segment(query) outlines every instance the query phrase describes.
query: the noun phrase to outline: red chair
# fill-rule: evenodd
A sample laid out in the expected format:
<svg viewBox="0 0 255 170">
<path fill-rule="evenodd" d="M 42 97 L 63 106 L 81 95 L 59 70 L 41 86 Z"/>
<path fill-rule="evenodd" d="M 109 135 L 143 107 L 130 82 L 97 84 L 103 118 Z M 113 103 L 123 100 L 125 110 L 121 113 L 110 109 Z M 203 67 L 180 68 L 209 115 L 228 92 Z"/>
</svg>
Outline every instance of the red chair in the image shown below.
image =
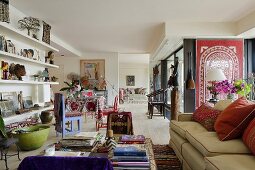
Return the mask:
<svg viewBox="0 0 255 170">
<path fill-rule="evenodd" d="M 96 131 L 99 131 L 100 128 L 107 128 L 107 117 L 109 114 L 110 113 L 114 112 L 118 112 L 118 96 L 115 96 L 114 104 L 113 108 L 101 108 L 99 107 L 97 116 L 96 117 Z M 106 119 L 105 121 L 103 120 Z"/>
</svg>

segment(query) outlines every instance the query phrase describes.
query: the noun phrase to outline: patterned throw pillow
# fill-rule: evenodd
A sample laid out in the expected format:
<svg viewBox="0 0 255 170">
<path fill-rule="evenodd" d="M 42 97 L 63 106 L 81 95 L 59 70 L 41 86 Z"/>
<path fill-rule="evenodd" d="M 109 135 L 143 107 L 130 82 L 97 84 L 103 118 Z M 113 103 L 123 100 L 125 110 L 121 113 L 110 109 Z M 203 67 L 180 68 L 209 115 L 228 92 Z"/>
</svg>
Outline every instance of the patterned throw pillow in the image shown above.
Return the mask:
<svg viewBox="0 0 255 170">
<path fill-rule="evenodd" d="M 210 106 L 206 104 L 202 104 L 199 108 L 196 109 L 192 116 L 192 120 L 193 120 L 199 123 L 209 131 L 214 131 L 214 124 L 218 116 L 221 112 L 222 111 L 216 110 Z"/>
<path fill-rule="evenodd" d="M 243 137 L 242 136 L 243 141 L 247 147 L 251 150 L 251 151 L 255 156 L 255 117 L 250 123 L 244 132 Z"/>
<path fill-rule="evenodd" d="M 242 97 L 241 97 L 228 106 L 219 116 L 216 121 L 214 126 L 218 136 L 220 140 L 224 141 L 238 138 L 242 137 L 242 135 L 244 131 L 252 119 L 254 118 L 255 114 L 255 103 L 247 100 L 246 98 Z"/>
</svg>

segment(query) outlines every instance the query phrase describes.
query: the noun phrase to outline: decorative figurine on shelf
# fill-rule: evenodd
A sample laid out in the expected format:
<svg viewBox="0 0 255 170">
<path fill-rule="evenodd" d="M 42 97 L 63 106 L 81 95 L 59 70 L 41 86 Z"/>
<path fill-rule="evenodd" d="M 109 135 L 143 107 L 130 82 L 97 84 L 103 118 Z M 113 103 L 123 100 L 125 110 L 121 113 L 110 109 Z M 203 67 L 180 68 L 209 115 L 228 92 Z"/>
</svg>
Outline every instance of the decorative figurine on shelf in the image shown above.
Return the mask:
<svg viewBox="0 0 255 170">
<path fill-rule="evenodd" d="M 29 17 L 24 17 L 23 19 L 18 21 L 18 22 L 20 25 L 19 29 L 20 28 L 22 30 L 27 29 L 29 37 L 30 35 L 30 31 L 37 32 L 39 31 L 40 26 L 40 22 L 37 18 Z"/>
<path fill-rule="evenodd" d="M 81 77 L 81 84 L 84 89 L 89 89 L 90 84 L 89 81 L 88 76 L 84 75 L 85 76 Z"/>
<path fill-rule="evenodd" d="M 49 75 L 48 68 L 44 68 L 46 69 L 42 72 L 42 77 L 44 78 L 44 82 L 49 82 Z"/>
<path fill-rule="evenodd" d="M 54 59 L 53 61 L 54 57 L 54 52 L 53 51 L 49 51 L 48 54 L 47 58 L 46 56 L 45 59 L 46 64 L 48 61 L 49 58 L 49 63 L 52 64 L 54 64 Z"/>
<path fill-rule="evenodd" d="M 99 78 L 98 85 L 97 89 L 100 90 L 105 90 L 107 85 L 107 84 L 104 78 Z"/>
<path fill-rule="evenodd" d="M 55 82 L 59 79 L 57 77 L 53 76 L 52 78 L 51 76 L 51 81 L 54 82 Z"/>
<path fill-rule="evenodd" d="M 24 65 L 16 64 L 14 68 L 14 72 L 16 76 L 18 79 L 18 80 L 22 80 L 22 76 L 25 76 L 26 74 L 25 66 Z"/>
<path fill-rule="evenodd" d="M 15 70 L 14 72 L 15 66 L 14 62 L 13 64 L 12 62 L 9 67 L 9 74 L 8 78 L 9 80 L 13 80 L 15 75 Z"/>
<path fill-rule="evenodd" d="M 27 57 L 31 59 L 33 59 L 34 54 L 34 50 L 32 49 L 27 49 Z"/>
<path fill-rule="evenodd" d="M 23 110 L 24 108 L 23 99 L 23 95 L 21 90 L 20 93 L 18 95 L 19 109 L 19 110 Z"/>
<path fill-rule="evenodd" d="M 8 78 L 8 63 L 3 61 L 1 63 L 2 76 L 1 74 L 2 79 L 7 80 Z"/>
</svg>

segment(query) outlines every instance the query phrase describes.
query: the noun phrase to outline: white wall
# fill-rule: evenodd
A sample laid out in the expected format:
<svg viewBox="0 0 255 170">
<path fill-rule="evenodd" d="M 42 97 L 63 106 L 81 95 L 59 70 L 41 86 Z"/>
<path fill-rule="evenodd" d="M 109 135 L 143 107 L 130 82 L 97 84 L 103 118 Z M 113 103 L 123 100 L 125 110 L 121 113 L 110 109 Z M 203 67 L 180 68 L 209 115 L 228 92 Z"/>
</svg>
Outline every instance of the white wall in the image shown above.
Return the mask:
<svg viewBox="0 0 255 170">
<path fill-rule="evenodd" d="M 119 54 L 119 62 L 120 60 L 119 70 L 120 88 L 141 88 L 139 87 L 147 88 L 147 92 L 150 92 L 148 91 L 149 87 L 149 59 L 150 55 L 148 54 Z M 128 75 L 134 75 L 135 77 L 135 86 L 126 86 L 126 76 Z"/>
<path fill-rule="evenodd" d="M 120 64 L 119 73 L 120 71 L 120 88 L 138 88 L 143 87 L 148 89 L 148 84 L 149 84 L 148 80 L 149 74 L 148 69 L 148 65 L 142 64 Z M 135 86 L 126 86 L 126 76 L 128 75 L 134 75 L 135 77 Z"/>
<path fill-rule="evenodd" d="M 80 60 L 93 59 L 104 59 L 105 61 L 105 77 L 107 81 L 108 99 L 108 104 L 110 105 L 114 102 L 114 98 L 117 94 L 119 87 L 119 64 L 118 53 L 87 53 L 80 57 L 65 56 L 63 57 L 56 57 L 55 62 L 55 64 L 60 66 L 61 67 L 57 70 L 50 70 L 50 72 L 51 76 L 55 76 L 59 78 L 58 81 L 60 84 L 52 87 L 54 92 L 59 92 L 60 89 L 65 86 L 64 81 L 68 81 L 67 79 L 67 75 L 72 72 L 76 73 L 80 76 Z M 113 85 L 114 89 L 111 88 L 111 85 Z"/>
</svg>

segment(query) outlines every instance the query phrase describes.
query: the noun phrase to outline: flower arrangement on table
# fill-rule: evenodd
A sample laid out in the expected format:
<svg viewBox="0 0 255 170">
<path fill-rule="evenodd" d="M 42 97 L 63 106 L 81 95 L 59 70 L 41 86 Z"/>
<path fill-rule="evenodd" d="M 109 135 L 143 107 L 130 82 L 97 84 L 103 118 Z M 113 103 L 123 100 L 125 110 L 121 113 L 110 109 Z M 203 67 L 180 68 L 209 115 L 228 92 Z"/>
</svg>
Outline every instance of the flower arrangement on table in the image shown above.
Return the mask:
<svg viewBox="0 0 255 170">
<path fill-rule="evenodd" d="M 62 91 L 66 91 L 68 96 L 68 97 L 75 98 L 80 98 L 82 95 L 83 89 L 80 84 L 79 81 L 73 81 L 70 83 L 69 83 L 65 81 L 64 82 L 67 86 L 68 87 L 64 87 L 59 90 Z"/>
<path fill-rule="evenodd" d="M 231 99 L 233 99 L 233 95 L 236 94 L 240 94 L 238 95 L 243 96 L 248 97 L 246 96 L 250 93 L 252 86 L 252 84 L 248 84 L 245 80 L 237 80 L 232 83 L 231 84 L 228 80 L 225 80 L 221 81 L 212 83 L 212 85 L 207 87 L 208 91 L 214 96 L 212 97 L 216 99 L 218 94 L 227 94 L 227 97 Z"/>
</svg>

